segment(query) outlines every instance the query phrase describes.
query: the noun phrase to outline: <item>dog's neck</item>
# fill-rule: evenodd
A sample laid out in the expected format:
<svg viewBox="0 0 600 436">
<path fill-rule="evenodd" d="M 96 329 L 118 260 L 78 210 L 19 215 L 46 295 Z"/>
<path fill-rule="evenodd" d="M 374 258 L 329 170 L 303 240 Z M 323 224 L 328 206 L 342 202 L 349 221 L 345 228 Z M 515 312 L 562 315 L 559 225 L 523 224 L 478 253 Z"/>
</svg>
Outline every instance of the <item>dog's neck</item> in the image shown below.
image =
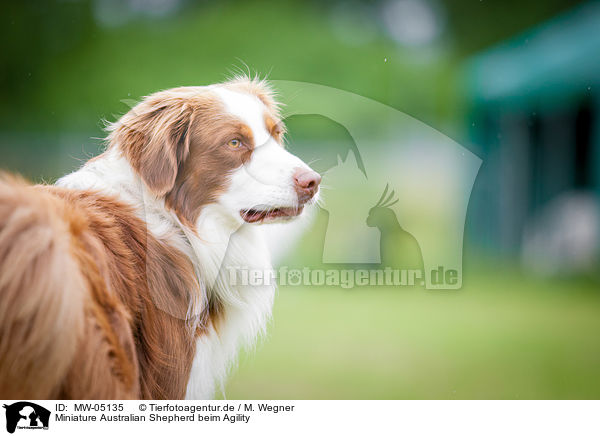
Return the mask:
<svg viewBox="0 0 600 436">
<path fill-rule="evenodd" d="M 90 161 L 79 170 L 60 179 L 57 184 L 66 188 L 97 191 L 118 197 L 122 201 L 134 207 L 139 217 L 146 223 L 148 231 L 156 238 L 179 249 L 193 262 L 199 282 L 205 284 L 206 294 L 192 300 L 197 303 L 190 307 L 189 315 L 193 317 L 199 314 L 207 298 L 216 297 L 222 305 L 221 321 L 218 328 L 211 327 L 197 339 L 195 356 L 186 395 L 187 399 L 211 398 L 215 390 L 223 386 L 226 374 L 240 347 L 250 346 L 265 329 L 271 313 L 275 290 L 275 282 L 259 284 L 231 283 L 231 269 L 255 269 L 270 273 L 271 269 L 269 252 L 261 230 L 257 226 L 236 224 L 219 205 L 209 205 L 202 210 L 196 224 L 195 231 L 182 224 L 174 212 L 166 209 L 164 201 L 152 195 L 124 157 L 114 147 Z"/>
<path fill-rule="evenodd" d="M 158 198 L 151 193 L 117 148 L 113 146 L 99 156 L 89 161 L 79 170 L 60 179 L 57 185 L 73 189 L 93 190 L 118 197 L 122 201 L 134 207 L 139 217 L 146 223 L 148 231 L 156 238 L 175 247 L 185 253 L 193 263 L 198 277 L 202 279 L 209 292 L 213 292 L 225 303 L 238 303 L 241 295 L 235 295 L 236 288 L 223 282 L 227 277 L 227 270 L 235 267 L 267 270 L 271 268 L 268 250 L 259 229 L 255 226 L 241 225 L 235 220 L 218 204 L 207 205 L 203 208 L 193 229 L 183 224 L 178 218 L 176 212 L 166 209 L 164 199 Z M 261 255 L 256 256 L 257 249 Z"/>
</svg>

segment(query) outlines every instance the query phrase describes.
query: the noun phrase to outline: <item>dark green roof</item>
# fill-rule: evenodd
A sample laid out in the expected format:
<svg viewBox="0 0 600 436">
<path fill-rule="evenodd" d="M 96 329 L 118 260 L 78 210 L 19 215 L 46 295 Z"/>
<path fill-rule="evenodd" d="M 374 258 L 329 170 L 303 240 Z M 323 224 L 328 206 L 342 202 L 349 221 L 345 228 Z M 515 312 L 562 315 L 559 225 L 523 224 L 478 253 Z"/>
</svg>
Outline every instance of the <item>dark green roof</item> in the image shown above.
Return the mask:
<svg viewBox="0 0 600 436">
<path fill-rule="evenodd" d="M 503 43 L 472 57 L 467 63 L 465 73 L 466 86 L 471 99 L 478 101 L 525 103 L 557 99 L 598 91 L 600 87 L 600 2 L 588 3 Z"/>
</svg>

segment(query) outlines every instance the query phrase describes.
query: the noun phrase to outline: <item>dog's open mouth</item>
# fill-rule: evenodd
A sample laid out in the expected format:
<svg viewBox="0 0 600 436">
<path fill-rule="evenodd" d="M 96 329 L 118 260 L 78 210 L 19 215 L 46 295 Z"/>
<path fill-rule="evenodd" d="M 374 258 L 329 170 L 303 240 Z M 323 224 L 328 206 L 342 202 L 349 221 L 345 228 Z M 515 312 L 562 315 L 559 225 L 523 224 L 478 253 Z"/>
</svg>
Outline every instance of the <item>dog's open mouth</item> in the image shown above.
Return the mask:
<svg viewBox="0 0 600 436">
<path fill-rule="evenodd" d="M 299 206 L 297 207 L 289 207 L 273 208 L 264 210 L 254 209 L 249 209 L 240 211 L 240 214 L 243 220 L 249 223 L 253 223 L 290 218 L 297 216 L 303 211 L 303 206 Z"/>
</svg>

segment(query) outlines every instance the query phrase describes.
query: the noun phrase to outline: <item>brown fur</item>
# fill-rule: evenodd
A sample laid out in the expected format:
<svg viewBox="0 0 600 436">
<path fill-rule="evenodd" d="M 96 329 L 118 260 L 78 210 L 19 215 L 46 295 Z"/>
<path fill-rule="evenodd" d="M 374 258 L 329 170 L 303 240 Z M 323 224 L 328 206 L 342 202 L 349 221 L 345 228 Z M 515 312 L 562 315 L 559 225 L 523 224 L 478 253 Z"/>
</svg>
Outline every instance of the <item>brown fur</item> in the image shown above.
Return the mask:
<svg viewBox="0 0 600 436">
<path fill-rule="evenodd" d="M 195 339 L 207 325 L 215 325 L 223 307 L 206 297 L 189 260 L 184 254 L 148 233 L 144 222 L 137 218 L 132 208 L 116 199 L 97 192 L 69 190 L 50 186 L 32 186 L 20 180 L 0 176 L 0 394 L 1 398 L 58 399 L 179 399 L 184 397 L 195 350 Z M 192 226 L 203 206 L 213 201 L 226 188 L 229 173 L 250 158 L 254 145 L 251 129 L 235 118 L 225 114 L 220 102 L 203 88 L 186 87 L 160 92 L 146 98 L 110 128 L 109 147 L 118 147 L 151 192 L 165 198 L 165 205 L 176 213 L 184 225 Z M 225 86 L 255 95 L 267 105 L 265 119 L 272 133 L 280 141 L 283 130 L 272 94 L 261 82 L 236 80 Z M 193 300 L 208 302 L 193 319 L 185 319 Z M 235 149 L 226 146 L 231 139 L 241 139 L 243 146 Z"/>
<path fill-rule="evenodd" d="M 66 207 L 43 195 L 32 195 L 31 188 L 16 180 L 0 180 L 0 380 L 0 395 L 4 398 L 48 398 L 57 396 L 59 385 L 68 371 L 82 337 L 85 320 L 83 308 L 88 298 L 84 290 L 85 280 L 71 254 L 71 245 L 69 227 L 60 217 Z"/>
<path fill-rule="evenodd" d="M 250 94 L 255 96 L 260 99 L 274 118 L 280 118 L 280 104 L 275 99 L 275 93 L 266 81 L 257 79 L 249 79 L 243 75 L 235 78 L 224 84 L 225 87 L 231 90 Z"/>
<path fill-rule="evenodd" d="M 0 392 L 4 398 L 80 398 L 95 399 L 118 398 L 183 398 L 193 358 L 195 331 L 185 319 L 191 291 L 200 292 L 191 264 L 183 254 L 153 238 L 128 206 L 97 193 L 3 181 L 0 185 L 0 298 L 1 316 L 0 353 Z"/>
<path fill-rule="evenodd" d="M 283 144 L 283 137 L 285 133 L 285 127 L 283 123 L 279 120 L 273 117 L 273 115 L 269 113 L 265 113 L 264 120 L 265 118 L 265 124 L 272 137 L 281 144 Z"/>
<path fill-rule="evenodd" d="M 251 129 L 235 117 L 225 114 L 222 104 L 216 97 L 204 88 L 194 87 L 180 87 L 156 93 L 146 98 L 132 109 L 110 128 L 109 147 L 120 147 L 129 161 L 153 193 L 165 196 L 166 206 L 175 211 L 182 222 L 192 227 L 203 206 L 212 202 L 227 188 L 229 174 L 249 160 L 255 145 Z M 257 96 L 266 105 L 265 122 L 272 135 L 281 143 L 285 128 L 279 117 L 278 109 L 271 92 L 262 81 L 240 79 L 225 84 L 227 88 Z M 239 149 L 231 149 L 225 146 L 231 139 L 241 139 L 244 145 Z"/>
</svg>

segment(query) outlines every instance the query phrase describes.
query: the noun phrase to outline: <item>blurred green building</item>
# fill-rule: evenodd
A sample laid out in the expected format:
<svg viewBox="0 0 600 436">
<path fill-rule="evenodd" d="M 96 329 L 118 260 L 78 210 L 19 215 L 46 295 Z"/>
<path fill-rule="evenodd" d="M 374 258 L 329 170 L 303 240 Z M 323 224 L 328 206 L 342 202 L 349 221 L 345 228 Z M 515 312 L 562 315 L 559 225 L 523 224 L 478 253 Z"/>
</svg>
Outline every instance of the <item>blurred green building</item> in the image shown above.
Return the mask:
<svg viewBox="0 0 600 436">
<path fill-rule="evenodd" d="M 484 161 L 471 200 L 471 235 L 476 244 L 483 245 L 492 251 L 512 255 L 522 252 L 526 265 L 528 257 L 548 258 L 549 265 L 541 265 L 542 269 L 558 267 L 559 261 L 574 262 L 573 268 L 588 267 L 591 259 L 573 259 L 579 257 L 597 256 L 599 229 L 598 198 L 600 187 L 600 3 L 594 2 L 582 5 L 529 31 L 474 56 L 468 60 L 464 76 L 470 115 L 466 120 L 474 148 Z M 548 253 L 557 249 L 564 253 Z"/>
</svg>

